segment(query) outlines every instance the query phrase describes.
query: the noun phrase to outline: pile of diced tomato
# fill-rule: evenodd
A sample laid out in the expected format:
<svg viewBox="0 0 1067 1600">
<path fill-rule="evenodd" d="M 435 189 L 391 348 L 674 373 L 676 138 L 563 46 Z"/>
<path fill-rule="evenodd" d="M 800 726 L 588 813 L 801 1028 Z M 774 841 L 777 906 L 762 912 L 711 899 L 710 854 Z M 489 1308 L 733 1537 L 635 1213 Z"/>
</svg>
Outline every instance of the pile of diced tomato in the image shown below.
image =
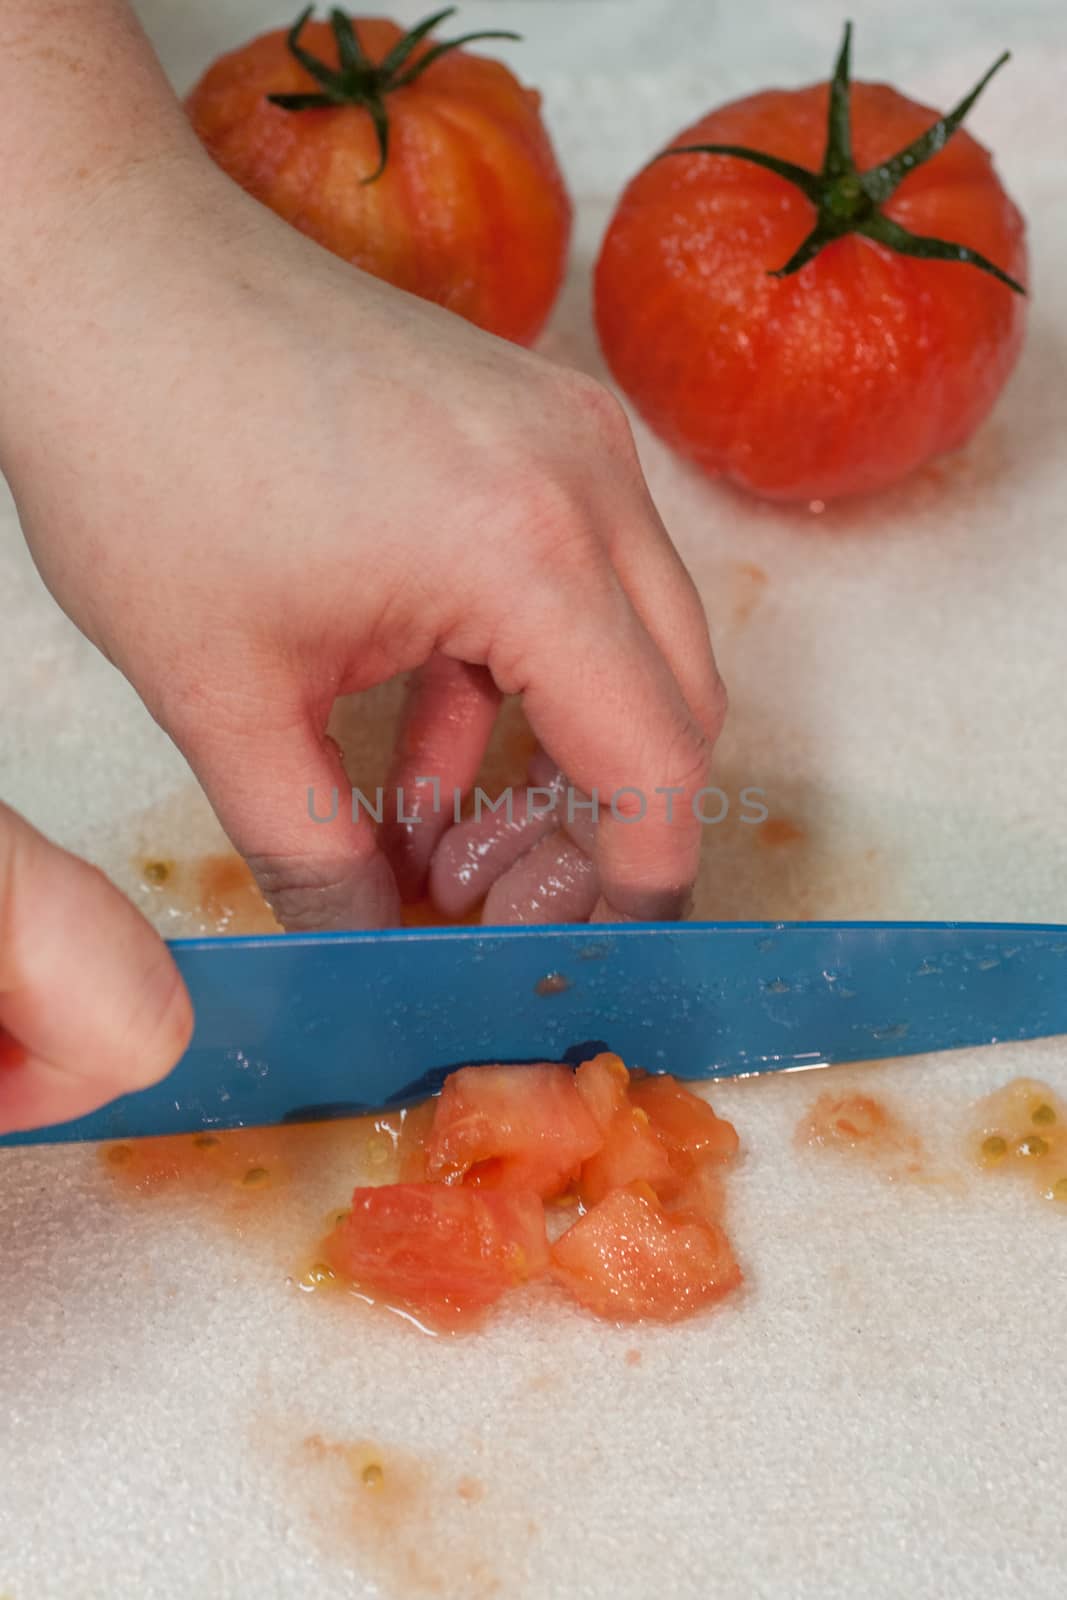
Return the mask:
<svg viewBox="0 0 1067 1600">
<path fill-rule="evenodd" d="M 576 1069 L 550 1064 L 465 1068 L 449 1076 L 439 1097 L 407 1119 L 401 1143 L 400 1182 L 355 1190 L 351 1208 L 325 1243 L 330 1268 L 370 1298 L 408 1312 L 437 1330 L 470 1327 L 509 1290 L 542 1277 L 552 1279 L 595 1315 L 617 1321 L 678 1319 L 722 1297 L 741 1283 L 741 1273 L 721 1223 L 723 1170 L 737 1152 L 735 1128 L 670 1076 L 632 1076 L 617 1055 L 601 1054 Z M 576 1217 L 551 1244 L 546 1229 L 546 1204 L 562 1219 L 571 1205 Z"/>
</svg>

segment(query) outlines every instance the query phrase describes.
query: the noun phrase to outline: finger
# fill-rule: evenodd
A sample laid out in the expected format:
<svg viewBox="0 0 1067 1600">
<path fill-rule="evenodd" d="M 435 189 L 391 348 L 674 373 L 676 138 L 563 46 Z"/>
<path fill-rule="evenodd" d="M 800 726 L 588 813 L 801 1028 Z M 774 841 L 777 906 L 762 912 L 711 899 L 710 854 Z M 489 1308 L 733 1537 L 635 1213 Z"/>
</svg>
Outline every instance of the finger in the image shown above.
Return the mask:
<svg viewBox="0 0 1067 1600">
<path fill-rule="evenodd" d="M 487 670 L 435 654 L 417 674 L 408 696 L 386 789 L 386 814 L 379 841 L 405 901 L 414 901 L 423 894 L 433 852 L 450 819 L 454 789 L 465 795 L 475 782 L 502 698 Z"/>
<path fill-rule="evenodd" d="M 537 777 L 531 762 L 530 786 L 516 794 L 508 789 L 500 809 L 475 815 L 449 829 L 436 849 L 430 868 L 430 894 L 436 908 L 447 917 L 457 919 L 467 914 L 488 892 L 493 883 L 541 839 L 558 827 L 557 807 L 564 779 L 551 761 L 547 772 L 540 770 Z M 531 787 L 541 791 L 531 795 Z"/>
<path fill-rule="evenodd" d="M 309 707 L 294 700 L 273 704 L 269 718 L 236 726 L 233 719 L 202 715 L 177 730 L 175 737 L 199 779 L 227 835 L 247 861 L 273 911 L 285 929 L 301 931 L 389 926 L 399 922 L 399 898 L 390 868 L 377 845 L 374 825 L 384 817 L 384 796 L 365 795 L 370 811 L 349 784 L 336 745 L 323 731 L 330 706 Z M 259 705 L 263 697 L 258 693 L 233 703 Z"/>
<path fill-rule="evenodd" d="M 500 638 L 505 653 L 494 675 L 506 692 L 516 683 L 524 693 L 524 709 L 536 734 L 576 787 L 599 802 L 596 860 L 603 894 L 615 909 L 630 916 L 655 919 L 680 915 L 697 872 L 701 825 L 693 804 L 706 779 L 709 742 L 671 670 L 612 573 L 593 582 L 586 574 L 584 606 L 573 612 L 565 651 L 558 647 L 558 614 L 572 591 L 564 571 L 538 591 L 533 585 L 511 636 Z"/>
<path fill-rule="evenodd" d="M 582 795 L 568 784 L 546 753 L 539 750 L 531 761 L 529 769 L 529 779 L 532 784 L 551 784 L 557 788 L 560 796 L 557 808 L 560 828 L 585 857 L 593 861 L 596 854 L 596 824 L 591 814 L 589 797 Z M 588 918 L 591 923 L 608 922 L 622 923 L 634 920 L 608 904 L 603 896 L 599 896 Z"/>
<path fill-rule="evenodd" d="M 54 846 L 15 813 L 0 805 L 0 1131 L 11 1131 L 70 1119 L 159 1079 L 176 1064 L 192 1036 L 192 1008 L 180 975 L 162 940 L 126 899 L 98 870 Z"/>
<path fill-rule="evenodd" d="M 600 896 L 589 917 L 589 923 L 625 923 L 635 920 L 611 907 L 604 898 Z"/>
<path fill-rule="evenodd" d="M 598 884 L 594 865 L 562 832 L 557 831 L 542 840 L 497 881 L 488 892 L 481 920 L 486 925 L 581 922 L 587 920 L 598 899 Z"/>
<path fill-rule="evenodd" d="M 712 748 L 721 732 L 727 709 L 726 691 L 717 669 L 706 614 L 696 586 L 675 547 L 642 479 L 640 488 L 646 517 L 624 516 L 610 526 L 607 543 L 615 568 L 633 607 L 673 673 L 692 712 Z"/>
</svg>

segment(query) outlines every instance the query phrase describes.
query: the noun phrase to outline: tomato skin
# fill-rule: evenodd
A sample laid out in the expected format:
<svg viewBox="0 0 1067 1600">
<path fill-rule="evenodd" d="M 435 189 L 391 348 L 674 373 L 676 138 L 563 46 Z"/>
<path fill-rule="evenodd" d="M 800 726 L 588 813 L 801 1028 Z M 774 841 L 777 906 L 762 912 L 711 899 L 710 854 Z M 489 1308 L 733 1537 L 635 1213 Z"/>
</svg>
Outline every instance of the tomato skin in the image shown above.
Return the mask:
<svg viewBox="0 0 1067 1600">
<path fill-rule="evenodd" d="M 550 1265 L 542 1202 L 530 1191 L 493 1192 L 432 1182 L 395 1184 L 354 1190 L 351 1211 L 332 1232 L 324 1248 L 329 1265 L 366 1295 L 413 1314 L 435 1328 L 455 1330 L 472 1324 L 509 1289 L 543 1273 Z"/>
<path fill-rule="evenodd" d="M 458 49 L 443 56 L 410 85 L 386 94 L 391 149 L 382 177 L 363 185 L 378 163 L 378 148 L 369 113 L 357 105 L 292 112 L 269 103 L 267 94 L 305 92 L 319 87 L 287 49 L 285 29 L 263 35 L 214 62 L 185 102 L 192 125 L 214 160 L 249 193 L 329 250 L 378 278 L 446 307 L 491 332 L 523 344 L 533 343 L 548 317 L 562 281 L 570 233 L 571 205 L 539 112 L 540 95 L 523 87 L 502 64 Z M 378 63 L 403 33 L 384 19 L 356 19 L 357 36 L 370 59 Z M 322 61 L 337 65 L 337 47 L 329 24 L 307 22 L 300 43 Z M 418 47 L 413 63 L 433 42 Z"/>
<path fill-rule="evenodd" d="M 547 1065 L 462 1068 L 448 1077 L 437 1102 L 426 1154 L 426 1172 L 430 1178 L 459 1179 L 484 1187 L 530 1189 L 546 1199 L 563 1193 L 577 1177 L 582 1164 L 600 1148 L 603 1138 L 579 1093 L 570 1067 Z"/>
<path fill-rule="evenodd" d="M 693 154 L 666 157 L 640 171 L 621 196 L 596 265 L 595 303 L 599 338 L 613 375 L 655 432 L 703 467 L 769 499 L 824 500 L 881 489 L 936 455 L 960 446 L 986 416 L 1020 353 L 1026 308 L 1023 298 L 974 266 L 907 258 L 853 233 L 828 245 L 796 275 L 772 278 L 812 228 L 816 211 L 802 193 L 777 175 L 735 158 Z M 1022 217 L 996 177 L 990 155 L 962 129 L 936 157 L 911 173 L 883 209 L 909 230 L 971 246 L 1025 285 L 1028 269 Z M 826 138 L 827 85 L 792 91 L 767 90 L 719 108 L 679 134 L 670 144 L 740 143 L 818 171 Z M 852 89 L 853 145 L 861 171 L 886 158 L 930 126 L 938 114 L 881 84 L 855 83 Z"/>
<path fill-rule="evenodd" d="M 689 1214 L 669 1215 L 646 1186 L 637 1184 L 612 1191 L 573 1225 L 551 1246 L 552 1276 L 587 1309 L 610 1320 L 678 1320 L 723 1297 L 743 1281 L 726 1235 L 718 1224 Z"/>
</svg>

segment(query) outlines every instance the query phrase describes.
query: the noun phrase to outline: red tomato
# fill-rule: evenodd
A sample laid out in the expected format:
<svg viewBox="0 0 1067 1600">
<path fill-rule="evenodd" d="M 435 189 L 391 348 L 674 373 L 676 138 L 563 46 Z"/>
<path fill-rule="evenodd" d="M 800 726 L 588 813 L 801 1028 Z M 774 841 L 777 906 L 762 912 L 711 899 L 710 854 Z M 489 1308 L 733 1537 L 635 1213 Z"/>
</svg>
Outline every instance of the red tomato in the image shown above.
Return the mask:
<svg viewBox="0 0 1067 1600">
<path fill-rule="evenodd" d="M 602 1137 L 576 1086 L 575 1074 L 566 1066 L 537 1065 L 462 1068 L 447 1079 L 437 1103 L 427 1151 L 427 1173 L 431 1178 L 459 1178 L 485 1186 L 530 1189 L 546 1199 L 561 1193 L 575 1180 L 582 1164 L 601 1147 Z"/>
<path fill-rule="evenodd" d="M 523 87 L 503 64 L 456 49 L 434 56 L 439 46 L 424 35 L 395 68 L 384 61 L 408 37 L 391 21 L 342 17 L 338 23 L 310 22 L 257 38 L 215 62 L 187 98 L 191 124 L 217 163 L 247 191 L 320 244 L 371 274 L 454 311 L 482 327 L 523 344 L 534 341 L 548 317 L 563 278 L 572 210 L 539 110 L 540 95 Z M 384 153 L 375 121 L 387 123 L 388 154 L 379 176 L 374 176 Z M 358 56 L 358 70 L 340 71 L 341 39 L 345 53 Z"/>
<path fill-rule="evenodd" d="M 717 1224 L 686 1215 L 668 1216 L 648 1186 L 638 1184 L 611 1192 L 564 1233 L 551 1248 L 553 1276 L 588 1309 L 601 1316 L 620 1321 L 643 1319 L 677 1320 L 722 1297 L 741 1283 L 741 1273 L 724 1232 Z"/>
<path fill-rule="evenodd" d="M 670 1153 L 675 1170 L 680 1176 L 691 1170 L 698 1160 L 728 1161 L 737 1154 L 739 1140 L 733 1125 L 718 1117 L 707 1102 L 692 1093 L 670 1075 L 646 1077 L 631 1084 L 630 1097 L 633 1104 L 647 1114 L 652 1128 Z"/>
<path fill-rule="evenodd" d="M 453 1329 L 470 1325 L 509 1289 L 546 1271 L 549 1261 L 542 1202 L 530 1191 L 491 1192 L 436 1183 L 412 1183 L 355 1189 L 351 1213 L 334 1229 L 325 1246 L 330 1266 L 371 1298 L 411 1313 L 433 1327 Z"/>
<path fill-rule="evenodd" d="M 929 130 L 937 114 L 882 84 L 857 83 L 851 91 L 851 162 L 846 139 L 836 138 L 839 168 L 829 177 L 822 170 L 828 132 L 828 84 L 796 90 L 767 90 L 714 110 L 678 135 L 671 146 L 729 146 L 791 164 L 793 181 L 748 159 L 720 153 L 667 154 L 642 170 L 626 188 L 608 230 L 596 269 L 596 318 L 603 350 L 618 382 L 656 433 L 708 470 L 773 499 L 821 500 L 875 490 L 966 440 L 990 410 L 1018 355 L 1024 331 L 1025 299 L 972 260 L 975 251 L 1006 275 L 1025 284 L 1027 264 L 1022 217 L 998 179 L 988 152 L 964 131 L 930 143 L 898 169 L 886 163 Z M 848 36 L 838 70 L 848 128 Z M 947 242 L 970 257 L 916 258 Z"/>
</svg>

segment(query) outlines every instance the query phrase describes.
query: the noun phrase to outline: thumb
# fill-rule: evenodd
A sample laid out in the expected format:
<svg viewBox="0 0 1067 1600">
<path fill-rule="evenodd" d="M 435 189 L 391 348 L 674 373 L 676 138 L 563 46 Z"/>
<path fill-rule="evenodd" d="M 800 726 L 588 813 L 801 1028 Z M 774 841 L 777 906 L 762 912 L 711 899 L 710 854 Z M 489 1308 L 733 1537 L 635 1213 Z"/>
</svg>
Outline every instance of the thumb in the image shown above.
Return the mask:
<svg viewBox="0 0 1067 1600">
<path fill-rule="evenodd" d="M 286 929 L 300 931 L 387 926 L 399 922 L 400 903 L 393 875 L 377 844 L 373 818 L 362 803 L 357 808 L 337 747 L 305 707 L 293 705 L 288 712 L 274 708 L 268 724 L 236 728 L 211 720 L 193 728 L 178 740 L 230 840 L 246 860 L 275 915 Z M 365 800 L 374 807 L 373 793 Z"/>
<path fill-rule="evenodd" d="M 0 804 L 0 1132 L 61 1122 L 86 1113 L 120 1094 L 146 1086 L 170 1070 L 186 1048 L 192 1032 L 192 1010 L 184 985 L 163 941 L 119 891 L 95 868 L 54 846 L 16 814 Z"/>
</svg>

